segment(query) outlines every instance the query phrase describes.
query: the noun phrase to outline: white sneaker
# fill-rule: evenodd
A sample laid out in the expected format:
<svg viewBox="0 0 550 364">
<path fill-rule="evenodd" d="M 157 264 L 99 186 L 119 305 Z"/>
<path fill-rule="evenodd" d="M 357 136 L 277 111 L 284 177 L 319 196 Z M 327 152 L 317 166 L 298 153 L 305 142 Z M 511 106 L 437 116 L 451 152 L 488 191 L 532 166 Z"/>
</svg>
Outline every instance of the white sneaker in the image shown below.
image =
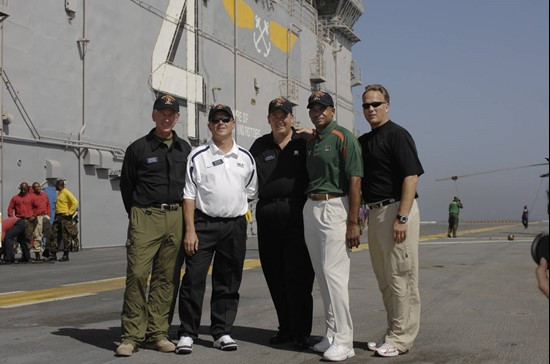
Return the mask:
<svg viewBox="0 0 550 364">
<path fill-rule="evenodd" d="M 377 354 L 384 357 L 392 357 L 407 353 L 409 351 L 401 351 L 389 343 L 384 343 L 383 345 L 376 350 Z"/>
<path fill-rule="evenodd" d="M 343 361 L 347 359 L 356 356 L 353 348 L 348 347 L 344 345 L 332 344 L 327 351 L 324 352 L 323 359 L 330 361 Z"/>
<path fill-rule="evenodd" d="M 368 350 L 372 351 L 376 351 L 379 348 L 385 343 L 385 341 L 384 339 L 380 339 L 376 341 L 369 341 L 367 344 L 367 346 Z"/>
<path fill-rule="evenodd" d="M 182 336 L 178 342 L 175 351 L 176 354 L 189 354 L 192 352 L 193 340 L 191 337 L 187 336 Z"/>
<path fill-rule="evenodd" d="M 214 348 L 217 348 L 222 350 L 223 351 L 234 351 L 238 349 L 238 346 L 236 342 L 228 335 L 223 335 L 223 336 L 216 340 L 215 340 L 213 344 Z"/>
<path fill-rule="evenodd" d="M 312 347 L 312 348 L 314 351 L 323 353 L 328 350 L 332 343 L 332 338 L 324 337 L 323 337 L 323 339 Z"/>
</svg>

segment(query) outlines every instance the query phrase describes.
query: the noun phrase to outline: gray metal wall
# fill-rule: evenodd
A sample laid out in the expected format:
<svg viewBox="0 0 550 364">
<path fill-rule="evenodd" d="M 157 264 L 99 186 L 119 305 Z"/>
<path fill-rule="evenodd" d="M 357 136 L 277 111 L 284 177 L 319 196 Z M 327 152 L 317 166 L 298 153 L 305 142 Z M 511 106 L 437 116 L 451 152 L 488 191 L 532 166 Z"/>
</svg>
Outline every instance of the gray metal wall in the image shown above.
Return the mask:
<svg viewBox="0 0 550 364">
<path fill-rule="evenodd" d="M 3 110 L 14 115 L 14 123 L 3 127 L 2 171 L 3 213 L 21 181 L 45 181 L 48 174 L 45 165 L 50 161 L 57 161 L 60 167 L 49 174 L 67 179 L 69 188 L 81 202 L 81 239 L 84 247 L 115 246 L 125 244 L 127 219 L 122 203 L 115 172 L 121 168 L 123 150 L 134 140 L 145 134 L 154 126 L 150 116 L 155 92 L 149 87 L 152 54 L 169 0 L 148 0 L 140 4 L 129 0 L 105 0 L 71 1 L 75 11 L 73 19 L 66 13 L 61 0 L 19 0 L 10 2 L 9 17 L 3 24 L 3 67 L 39 136 L 34 135 L 7 91 L 3 92 Z M 204 82 L 204 104 L 198 106 L 199 141 L 209 139 L 206 117 L 210 104 L 225 103 L 235 108 L 238 124 L 236 138 L 240 146 L 249 147 L 257 136 L 270 132 L 266 119 L 268 101 L 287 92 L 281 83 L 288 77 L 299 86 L 295 115 L 302 126 L 312 127 L 305 107 L 312 88 L 310 81 L 310 64 L 317 52 L 315 11 L 310 5 L 289 13 L 289 0 L 272 3 L 244 0 L 261 20 L 251 28 L 236 28 L 222 1 L 206 1 L 198 0 L 197 20 L 200 31 L 197 47 L 197 69 Z M 351 130 L 353 126 L 350 79 L 351 48 L 342 41 L 342 51 L 337 53 L 338 65 L 334 63 L 333 46 L 327 43 L 323 53 L 327 71 L 327 81 L 321 88 L 339 96 L 338 121 Z M 299 37 L 289 55 L 271 44 L 269 55 L 265 56 L 267 43 L 256 42 L 265 30 L 264 21 L 273 21 L 283 27 L 293 29 Z M 107 170 L 84 164 L 87 149 L 92 153 L 102 151 Z M 186 68 L 186 39 L 182 36 L 173 60 L 174 66 Z M 188 122 L 196 123 L 195 115 L 188 115 L 184 104 L 176 131 L 185 138 Z M 83 44 L 82 39 L 86 39 L 84 61 L 82 57 Z M 335 85 L 336 69 L 339 86 Z"/>
</svg>

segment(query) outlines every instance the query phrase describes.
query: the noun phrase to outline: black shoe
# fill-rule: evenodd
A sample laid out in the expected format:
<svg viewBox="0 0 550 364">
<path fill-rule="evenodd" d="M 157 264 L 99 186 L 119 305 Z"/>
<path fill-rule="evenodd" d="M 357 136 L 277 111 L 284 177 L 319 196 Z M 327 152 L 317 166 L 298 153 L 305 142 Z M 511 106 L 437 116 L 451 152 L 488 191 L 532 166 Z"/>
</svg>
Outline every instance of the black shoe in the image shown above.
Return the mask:
<svg viewBox="0 0 550 364">
<path fill-rule="evenodd" d="M 61 259 L 58 260 L 61 262 L 69 261 L 69 257 L 68 255 L 64 255 Z"/>
<path fill-rule="evenodd" d="M 42 254 L 42 255 L 44 258 L 48 258 L 50 257 L 50 253 L 49 250 L 45 249 Z"/>
<path fill-rule="evenodd" d="M 14 263 L 13 261 L 5 260 L 1 260 L 0 263 L 0 265 L 10 265 Z"/>
<path fill-rule="evenodd" d="M 51 255 L 49 255 L 49 256 L 46 260 L 50 262 L 54 262 L 57 261 L 57 258 L 55 254 Z"/>
<path fill-rule="evenodd" d="M 273 345 L 288 343 L 292 341 L 292 337 L 288 335 L 284 334 L 280 332 L 277 332 L 276 334 L 269 339 L 269 343 Z"/>
<path fill-rule="evenodd" d="M 300 337 L 296 337 L 293 341 L 293 345 L 295 349 L 302 351 L 310 348 L 310 343 L 308 338 L 304 336 L 298 336 Z"/>
<path fill-rule="evenodd" d="M 29 263 L 30 259 L 31 258 L 22 258 L 18 260 L 17 263 Z"/>
</svg>

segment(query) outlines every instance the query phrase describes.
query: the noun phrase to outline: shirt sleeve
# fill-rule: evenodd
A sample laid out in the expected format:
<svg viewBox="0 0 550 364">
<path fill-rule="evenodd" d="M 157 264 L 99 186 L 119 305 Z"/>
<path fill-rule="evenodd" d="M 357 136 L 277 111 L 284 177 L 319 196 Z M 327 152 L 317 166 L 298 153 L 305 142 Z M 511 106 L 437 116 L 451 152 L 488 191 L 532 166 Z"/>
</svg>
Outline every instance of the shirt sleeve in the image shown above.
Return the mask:
<svg viewBox="0 0 550 364">
<path fill-rule="evenodd" d="M 419 176 L 423 174 L 424 171 L 420 161 L 418 155 L 414 141 L 411 135 L 408 132 L 404 131 L 397 134 L 394 141 L 396 144 L 392 150 L 396 151 L 395 158 L 399 169 L 404 177 L 415 175 Z"/>
<path fill-rule="evenodd" d="M 130 145 L 126 151 L 121 172 L 120 187 L 122 197 L 125 209 L 129 214 L 133 203 L 132 197 L 135 186 L 136 175 L 135 166 L 135 157 L 132 149 Z"/>
<path fill-rule="evenodd" d="M 69 215 L 73 215 L 76 211 L 78 206 L 78 201 L 75 197 L 71 192 L 67 190 L 66 192 L 66 196 L 69 203 L 68 206 L 68 213 Z"/>
<path fill-rule="evenodd" d="M 8 217 L 13 217 L 14 215 L 14 201 L 15 200 L 11 199 L 9 204 L 8 206 L 8 210 L 7 211 L 8 213 Z"/>
<path fill-rule="evenodd" d="M 196 178 L 196 167 L 194 163 L 193 157 L 193 153 L 189 154 L 187 163 L 186 170 L 185 186 L 183 192 L 184 199 L 196 200 L 196 186 L 195 182 Z"/>
<path fill-rule="evenodd" d="M 362 152 L 358 141 L 356 137 L 349 133 L 344 140 L 344 147 L 346 151 L 345 160 L 345 165 L 346 175 L 349 177 L 354 176 L 363 177 L 364 173 L 363 169 Z"/>
<path fill-rule="evenodd" d="M 252 173 L 250 181 L 246 187 L 247 198 L 250 200 L 254 200 L 258 198 L 258 185 L 257 178 L 256 163 L 252 164 L 252 169 L 251 173 Z"/>
</svg>

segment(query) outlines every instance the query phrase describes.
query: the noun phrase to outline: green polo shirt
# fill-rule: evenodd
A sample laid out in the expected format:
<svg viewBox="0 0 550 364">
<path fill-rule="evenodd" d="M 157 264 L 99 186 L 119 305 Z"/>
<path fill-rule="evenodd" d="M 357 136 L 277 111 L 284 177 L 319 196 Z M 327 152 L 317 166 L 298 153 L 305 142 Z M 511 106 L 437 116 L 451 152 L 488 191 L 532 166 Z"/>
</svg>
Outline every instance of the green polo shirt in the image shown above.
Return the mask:
<svg viewBox="0 0 550 364">
<path fill-rule="evenodd" d="M 363 177 L 363 166 L 361 149 L 355 136 L 348 130 L 338 125 L 335 120 L 322 131 L 311 137 L 306 146 L 307 152 L 307 160 L 306 164 L 309 180 L 307 193 L 334 194 L 338 194 L 347 195 L 349 188 L 349 177 L 354 176 Z"/>
</svg>

